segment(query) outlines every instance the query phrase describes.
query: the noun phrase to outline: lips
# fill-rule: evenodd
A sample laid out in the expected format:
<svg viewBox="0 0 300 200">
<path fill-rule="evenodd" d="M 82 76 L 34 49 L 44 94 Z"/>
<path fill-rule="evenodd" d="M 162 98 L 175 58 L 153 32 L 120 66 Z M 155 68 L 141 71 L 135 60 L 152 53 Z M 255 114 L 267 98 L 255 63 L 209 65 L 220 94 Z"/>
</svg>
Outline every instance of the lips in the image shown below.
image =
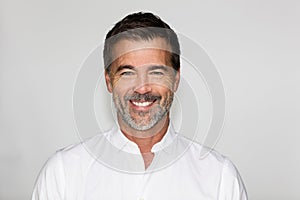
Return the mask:
<svg viewBox="0 0 300 200">
<path fill-rule="evenodd" d="M 138 107 L 147 107 L 152 105 L 155 101 L 142 101 L 144 102 L 136 101 L 131 101 L 132 104 Z"/>
<path fill-rule="evenodd" d="M 145 94 L 133 93 L 135 94 L 127 95 L 125 97 L 125 101 L 129 101 L 131 106 L 135 109 L 138 110 L 144 110 L 144 111 L 149 109 L 156 101 L 161 99 L 161 96 L 157 95 L 154 95 L 150 93 Z"/>
</svg>

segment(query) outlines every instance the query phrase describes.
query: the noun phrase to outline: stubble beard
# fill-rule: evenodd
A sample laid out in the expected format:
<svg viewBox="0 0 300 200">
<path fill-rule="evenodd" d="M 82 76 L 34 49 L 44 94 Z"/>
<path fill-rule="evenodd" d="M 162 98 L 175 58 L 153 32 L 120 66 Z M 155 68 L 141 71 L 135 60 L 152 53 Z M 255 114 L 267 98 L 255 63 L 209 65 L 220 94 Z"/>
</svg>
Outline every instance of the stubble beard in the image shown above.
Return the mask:
<svg viewBox="0 0 300 200">
<path fill-rule="evenodd" d="M 113 94 L 113 100 L 117 113 L 128 126 L 138 131 L 144 131 L 148 130 L 152 128 L 160 121 L 165 117 L 170 110 L 171 105 L 173 101 L 173 97 L 174 95 L 173 93 L 167 97 L 166 98 L 162 104 L 162 105 L 158 104 L 161 102 L 156 103 L 153 108 L 152 108 L 148 111 L 135 111 L 129 109 L 128 100 L 130 97 L 129 95 L 125 96 L 123 100 L 124 100 L 122 104 L 121 98 L 116 94 Z M 134 115 L 138 117 L 133 117 L 130 113 L 130 112 L 134 112 Z"/>
</svg>

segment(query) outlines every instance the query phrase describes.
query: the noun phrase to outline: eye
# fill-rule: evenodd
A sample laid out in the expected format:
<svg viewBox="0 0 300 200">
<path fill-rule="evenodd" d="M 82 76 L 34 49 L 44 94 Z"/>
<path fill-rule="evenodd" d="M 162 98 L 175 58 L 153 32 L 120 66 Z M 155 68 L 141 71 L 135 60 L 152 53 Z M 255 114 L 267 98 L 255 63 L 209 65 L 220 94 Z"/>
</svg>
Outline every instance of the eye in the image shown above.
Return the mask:
<svg viewBox="0 0 300 200">
<path fill-rule="evenodd" d="M 161 76 L 165 74 L 161 71 L 151 71 L 150 74 L 153 75 Z"/>
<path fill-rule="evenodd" d="M 129 76 L 134 75 L 134 72 L 130 71 L 124 71 L 119 74 L 122 76 Z"/>
</svg>

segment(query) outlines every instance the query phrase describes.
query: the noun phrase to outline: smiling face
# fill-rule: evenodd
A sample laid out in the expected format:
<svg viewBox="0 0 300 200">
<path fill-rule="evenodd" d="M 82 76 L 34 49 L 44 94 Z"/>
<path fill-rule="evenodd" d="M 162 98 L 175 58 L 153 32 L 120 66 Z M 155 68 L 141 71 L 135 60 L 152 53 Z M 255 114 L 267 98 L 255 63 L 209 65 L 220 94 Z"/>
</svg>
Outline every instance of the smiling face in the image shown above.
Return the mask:
<svg viewBox="0 0 300 200">
<path fill-rule="evenodd" d="M 169 54 L 167 50 L 169 47 L 163 39 L 159 38 L 148 41 L 142 41 L 120 40 L 115 46 L 113 54 L 118 58 L 112 63 L 110 74 L 106 73 L 106 81 L 109 92 L 113 93 L 113 100 L 117 109 L 118 121 L 121 128 L 122 128 L 122 124 L 139 131 L 143 131 L 151 129 L 164 119 L 168 119 L 168 115 L 173 99 L 174 93 L 178 87 L 179 77 L 179 72 L 176 72 L 171 66 L 169 60 Z"/>
</svg>

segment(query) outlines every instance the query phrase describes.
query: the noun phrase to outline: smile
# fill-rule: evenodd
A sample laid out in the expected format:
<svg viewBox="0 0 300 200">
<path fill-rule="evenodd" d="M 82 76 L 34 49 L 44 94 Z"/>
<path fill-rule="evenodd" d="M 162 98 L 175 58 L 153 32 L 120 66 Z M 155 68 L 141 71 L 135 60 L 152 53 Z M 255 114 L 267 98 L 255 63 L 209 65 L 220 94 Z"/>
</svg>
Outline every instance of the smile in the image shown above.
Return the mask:
<svg viewBox="0 0 300 200">
<path fill-rule="evenodd" d="M 145 101 L 141 102 L 137 101 L 131 101 L 132 104 L 139 107 L 147 107 L 153 104 L 155 101 Z"/>
</svg>

